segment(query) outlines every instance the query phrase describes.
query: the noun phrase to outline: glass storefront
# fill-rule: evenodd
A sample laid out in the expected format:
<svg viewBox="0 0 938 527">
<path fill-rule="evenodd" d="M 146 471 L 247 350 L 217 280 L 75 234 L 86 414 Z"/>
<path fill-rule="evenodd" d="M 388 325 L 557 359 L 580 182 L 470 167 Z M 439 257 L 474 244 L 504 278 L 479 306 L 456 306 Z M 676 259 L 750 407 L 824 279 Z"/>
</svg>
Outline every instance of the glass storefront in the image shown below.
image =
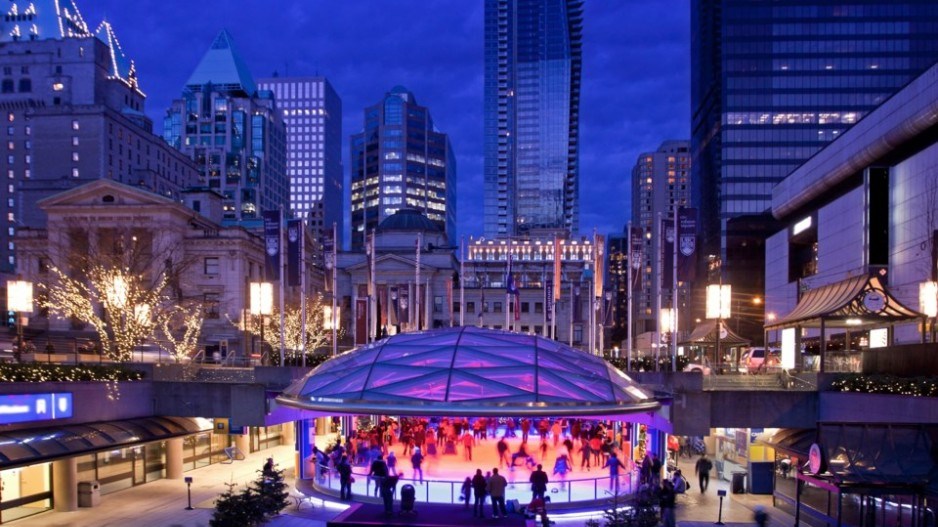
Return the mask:
<svg viewBox="0 0 938 527">
<path fill-rule="evenodd" d="M 250 448 L 251 453 L 281 445 L 281 438 L 283 434 L 283 428 L 281 424 L 267 427 L 251 427 L 250 430 L 251 437 Z"/>
<path fill-rule="evenodd" d="M 42 463 L 26 467 L 0 471 L 0 517 L 0 523 L 7 522 L 49 510 L 52 506 L 51 471 L 51 463 Z"/>
<path fill-rule="evenodd" d="M 112 450 L 85 455 L 78 458 L 78 481 L 99 481 L 102 495 L 160 479 L 165 478 L 166 452 L 166 442 L 154 442 L 143 445 Z"/>
<path fill-rule="evenodd" d="M 187 471 L 206 466 L 223 461 L 227 461 L 229 458 L 224 449 L 233 444 L 233 437 L 228 435 L 220 434 L 215 434 L 211 432 L 204 432 L 184 437 L 184 465 L 183 470 Z"/>
</svg>

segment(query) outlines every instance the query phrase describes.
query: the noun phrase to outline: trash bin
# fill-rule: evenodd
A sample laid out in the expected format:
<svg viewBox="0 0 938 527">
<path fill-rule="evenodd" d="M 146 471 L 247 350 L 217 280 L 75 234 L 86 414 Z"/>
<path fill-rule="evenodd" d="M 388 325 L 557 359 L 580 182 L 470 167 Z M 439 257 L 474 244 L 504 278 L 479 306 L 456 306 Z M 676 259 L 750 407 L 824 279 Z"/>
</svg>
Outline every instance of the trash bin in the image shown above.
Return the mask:
<svg viewBox="0 0 938 527">
<path fill-rule="evenodd" d="M 78 503 L 79 507 L 94 507 L 100 504 L 100 486 L 98 481 L 78 482 Z"/>
<path fill-rule="evenodd" d="M 745 493 L 745 480 L 747 473 L 745 472 L 742 471 L 738 472 L 733 472 L 732 477 L 732 492 L 735 494 L 741 494 Z"/>
</svg>

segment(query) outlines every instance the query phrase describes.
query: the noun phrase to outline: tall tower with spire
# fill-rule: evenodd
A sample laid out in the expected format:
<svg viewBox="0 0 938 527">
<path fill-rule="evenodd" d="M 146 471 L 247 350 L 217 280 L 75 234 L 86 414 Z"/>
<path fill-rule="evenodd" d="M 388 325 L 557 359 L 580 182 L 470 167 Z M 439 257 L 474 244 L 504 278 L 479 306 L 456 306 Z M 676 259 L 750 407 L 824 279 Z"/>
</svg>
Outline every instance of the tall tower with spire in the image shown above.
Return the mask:
<svg viewBox="0 0 938 527">
<path fill-rule="evenodd" d="M 152 133 L 152 121 L 144 114 L 145 95 L 141 88 L 134 63 L 122 47 L 112 26 L 105 20 L 93 32 L 72 0 L 10 0 L 4 3 L 0 24 L 0 118 L 5 123 L 6 154 L 0 163 L 0 171 L 8 182 L 0 187 L 0 220 L 7 223 L 0 230 L 0 273 L 17 271 L 16 250 L 17 236 L 23 228 L 43 228 L 47 219 L 35 203 L 41 199 L 100 178 L 106 178 L 145 189 L 173 199 L 182 199 L 181 190 L 197 182 L 197 173 L 192 162 Z"/>
<path fill-rule="evenodd" d="M 256 226 L 261 224 L 262 211 L 289 207 L 289 188 L 286 173 L 286 129 L 271 92 L 258 89 L 254 80 L 227 30 L 221 30 L 185 84 L 181 98 L 174 101 L 166 114 L 163 131 L 165 141 L 189 156 L 199 168 L 200 185 L 224 195 L 224 210 L 223 223 Z"/>
</svg>

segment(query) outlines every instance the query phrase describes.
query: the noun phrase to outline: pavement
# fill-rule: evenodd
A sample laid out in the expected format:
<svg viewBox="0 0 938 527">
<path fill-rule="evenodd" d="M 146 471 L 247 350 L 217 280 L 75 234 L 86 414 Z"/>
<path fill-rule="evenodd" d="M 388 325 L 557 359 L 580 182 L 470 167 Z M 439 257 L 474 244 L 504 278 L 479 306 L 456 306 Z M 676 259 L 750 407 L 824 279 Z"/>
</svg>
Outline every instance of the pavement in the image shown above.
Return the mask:
<svg viewBox="0 0 938 527">
<path fill-rule="evenodd" d="M 193 511 L 184 510 L 187 504 L 186 484 L 181 480 L 160 480 L 103 496 L 98 507 L 82 508 L 75 512 L 46 512 L 8 523 L 17 527 L 122 527 L 132 525 L 142 527 L 207 527 L 213 511 L 214 501 L 226 488 L 227 483 L 237 483 L 239 488 L 256 477 L 267 457 L 273 457 L 278 466 L 287 467 L 287 479 L 293 493 L 295 481 L 292 468 L 295 457 L 293 446 L 281 446 L 247 455 L 246 459 L 229 464 L 215 464 L 184 473 L 193 478 L 192 493 Z M 729 482 L 712 479 L 708 491 L 701 494 L 695 477 L 687 477 L 692 485 L 691 491 L 677 498 L 676 521 L 679 527 L 712 527 L 720 516 L 721 505 L 716 490 L 727 490 L 727 495 L 722 501 L 722 520 L 727 527 L 754 526 L 754 509 L 761 505 L 769 513 L 769 527 L 790 527 L 795 525 L 793 517 L 771 507 L 771 495 L 731 494 Z M 267 524 L 271 527 L 326 527 L 326 523 L 345 509 L 347 505 L 327 499 L 304 502 L 298 511 L 292 499 L 289 507 Z M 575 526 L 581 527 L 591 518 L 602 520 L 602 510 L 551 515 L 558 527 Z M 693 476 L 693 460 L 681 459 L 680 467 L 686 475 Z M 484 520 L 480 525 L 497 525 L 497 520 Z"/>
</svg>

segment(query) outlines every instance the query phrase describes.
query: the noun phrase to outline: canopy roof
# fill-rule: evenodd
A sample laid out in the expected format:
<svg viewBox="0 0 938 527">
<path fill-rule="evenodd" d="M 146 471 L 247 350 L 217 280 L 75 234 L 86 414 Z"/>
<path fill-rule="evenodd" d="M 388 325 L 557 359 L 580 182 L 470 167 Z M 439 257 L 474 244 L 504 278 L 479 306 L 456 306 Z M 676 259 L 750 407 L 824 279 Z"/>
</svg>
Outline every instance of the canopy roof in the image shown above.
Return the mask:
<svg viewBox="0 0 938 527">
<path fill-rule="evenodd" d="M 683 345 L 697 345 L 710 346 L 716 344 L 717 334 L 716 328 L 717 324 L 717 320 L 707 320 L 697 325 L 687 340 L 680 343 Z M 729 329 L 725 323 L 720 321 L 720 344 L 730 347 L 735 346 L 748 345 L 750 341 L 738 335 Z"/>
<path fill-rule="evenodd" d="M 113 450 L 118 448 L 210 430 L 212 426 L 209 421 L 199 418 L 163 417 L 140 418 L 105 422 L 62 425 L 58 426 L 0 432 L 0 468 L 7 469 L 103 450 Z"/>
<path fill-rule="evenodd" d="M 791 326 L 818 327 L 822 321 L 860 327 L 882 325 L 925 317 L 926 316 L 905 306 L 884 287 L 876 275 L 855 277 L 807 291 L 794 309 L 788 314 L 766 328 L 771 330 Z"/>
<path fill-rule="evenodd" d="M 818 429 L 781 429 L 770 438 L 760 437 L 757 441 L 773 447 L 787 454 L 797 456 L 802 462 L 808 459 L 808 453 L 811 444 L 816 442 L 823 448 L 828 472 L 819 476 L 841 488 L 856 487 L 872 488 L 901 485 L 926 485 L 936 476 L 936 462 L 932 453 L 933 440 L 927 426 L 902 425 L 823 424 Z"/>
<path fill-rule="evenodd" d="M 610 416 L 658 410 L 661 405 L 651 393 L 601 358 L 542 337 L 474 327 L 461 327 L 396 335 L 345 353 L 324 363 L 288 388 L 277 400 L 286 405 L 331 414 L 373 414 L 479 416 L 485 415 L 572 416 Z"/>
</svg>

